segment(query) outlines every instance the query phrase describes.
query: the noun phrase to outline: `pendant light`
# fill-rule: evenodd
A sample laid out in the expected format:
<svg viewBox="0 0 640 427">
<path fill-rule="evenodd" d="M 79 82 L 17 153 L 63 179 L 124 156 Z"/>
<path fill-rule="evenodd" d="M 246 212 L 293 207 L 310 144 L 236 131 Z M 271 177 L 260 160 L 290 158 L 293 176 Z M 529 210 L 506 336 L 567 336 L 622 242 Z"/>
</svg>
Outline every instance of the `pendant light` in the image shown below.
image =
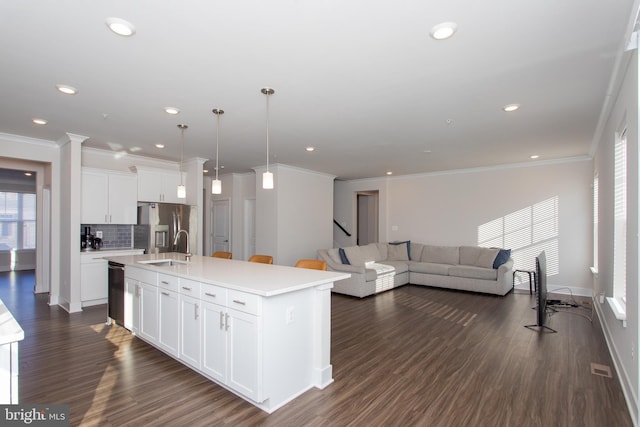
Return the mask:
<svg viewBox="0 0 640 427">
<path fill-rule="evenodd" d="M 219 139 L 220 117 L 223 113 L 224 115 L 224 110 L 215 108 L 211 111 L 216 115 L 217 122 L 216 139 L 216 157 L 215 176 L 215 180 L 212 181 L 212 185 L 211 194 L 221 194 L 221 182 L 218 178 L 219 163 L 218 158 L 219 160 Z"/>
<path fill-rule="evenodd" d="M 183 164 L 184 142 L 184 132 L 189 126 L 185 124 L 178 124 L 177 126 L 181 131 L 181 150 L 180 173 L 180 184 L 177 188 L 177 197 L 180 199 L 186 199 L 186 188 L 183 182 Z"/>
<path fill-rule="evenodd" d="M 274 189 L 273 174 L 269 170 L 269 96 L 275 93 L 274 89 L 267 87 L 261 89 L 261 92 L 266 95 L 266 172 L 263 173 L 263 179 L 262 181 L 263 189 Z"/>
</svg>

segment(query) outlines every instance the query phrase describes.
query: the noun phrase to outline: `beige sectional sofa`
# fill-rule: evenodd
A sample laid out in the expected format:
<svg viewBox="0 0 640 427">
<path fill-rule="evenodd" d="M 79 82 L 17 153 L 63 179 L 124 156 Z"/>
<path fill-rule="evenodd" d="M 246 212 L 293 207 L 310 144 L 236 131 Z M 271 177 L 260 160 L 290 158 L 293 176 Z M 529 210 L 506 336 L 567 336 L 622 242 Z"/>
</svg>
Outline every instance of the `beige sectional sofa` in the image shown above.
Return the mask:
<svg viewBox="0 0 640 427">
<path fill-rule="evenodd" d="M 422 285 L 477 292 L 499 295 L 506 295 L 512 288 L 512 275 L 513 261 L 508 250 L 470 246 L 438 246 L 408 242 L 373 243 L 368 245 L 318 250 L 318 258 L 326 261 L 329 270 L 351 273 L 351 277 L 334 283 L 333 292 L 355 296 L 360 298 L 406 284 Z"/>
</svg>

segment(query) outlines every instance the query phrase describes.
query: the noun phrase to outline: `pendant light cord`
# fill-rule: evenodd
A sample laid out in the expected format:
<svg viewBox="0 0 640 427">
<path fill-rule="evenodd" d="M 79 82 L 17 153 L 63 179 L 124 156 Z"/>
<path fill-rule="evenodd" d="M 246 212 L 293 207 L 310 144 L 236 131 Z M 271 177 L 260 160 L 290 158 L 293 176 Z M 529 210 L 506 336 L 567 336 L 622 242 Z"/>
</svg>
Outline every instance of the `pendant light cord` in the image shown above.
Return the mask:
<svg viewBox="0 0 640 427">
<path fill-rule="evenodd" d="M 220 113 L 216 114 L 217 119 L 216 140 L 216 171 L 215 169 L 216 175 L 215 173 L 216 178 L 214 179 L 218 180 L 218 172 L 219 164 L 218 160 L 219 156 L 219 129 Z"/>
<path fill-rule="evenodd" d="M 268 173 L 269 169 L 269 100 L 270 94 L 268 91 L 266 94 L 266 110 L 267 108 L 266 117 L 266 170 Z"/>
</svg>

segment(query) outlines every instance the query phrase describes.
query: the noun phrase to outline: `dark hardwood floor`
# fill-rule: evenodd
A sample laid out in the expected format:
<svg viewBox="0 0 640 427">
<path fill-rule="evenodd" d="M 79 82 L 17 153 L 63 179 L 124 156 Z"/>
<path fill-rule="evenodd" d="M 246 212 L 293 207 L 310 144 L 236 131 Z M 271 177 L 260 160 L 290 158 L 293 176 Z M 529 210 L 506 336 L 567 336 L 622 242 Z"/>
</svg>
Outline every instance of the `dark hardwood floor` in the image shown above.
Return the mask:
<svg viewBox="0 0 640 427">
<path fill-rule="evenodd" d="M 20 402 L 70 404 L 71 425 L 130 426 L 148 425 L 195 426 L 593 426 L 632 426 L 631 420 L 617 379 L 591 374 L 591 363 L 613 367 L 596 317 L 592 323 L 585 316 L 591 316 L 591 309 L 578 308 L 551 316 L 549 323 L 558 333 L 535 332 L 523 326 L 535 322 L 534 299 L 527 292 L 498 297 L 413 286 L 407 286 L 362 300 L 338 295 L 332 295 L 332 354 L 334 383 L 322 390 L 312 389 L 270 416 L 133 336 L 123 328 L 105 326 L 106 306 L 96 306 L 71 316 L 58 307 L 48 307 L 46 295 L 33 295 L 33 273 L 0 273 L 0 296 L 25 330 L 25 339 L 20 345 Z"/>
</svg>

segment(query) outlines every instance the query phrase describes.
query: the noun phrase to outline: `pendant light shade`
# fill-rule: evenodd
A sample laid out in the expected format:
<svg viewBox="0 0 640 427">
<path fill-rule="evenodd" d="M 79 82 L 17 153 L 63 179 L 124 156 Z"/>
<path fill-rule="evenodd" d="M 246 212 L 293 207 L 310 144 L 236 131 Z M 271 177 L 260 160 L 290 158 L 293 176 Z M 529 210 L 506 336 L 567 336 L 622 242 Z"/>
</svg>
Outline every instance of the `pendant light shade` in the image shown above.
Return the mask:
<svg viewBox="0 0 640 427">
<path fill-rule="evenodd" d="M 186 188 L 183 182 L 183 167 L 184 145 L 184 132 L 189 126 L 185 124 L 178 124 L 177 126 L 181 131 L 181 150 L 180 173 L 180 184 L 177 188 L 177 197 L 180 199 L 186 199 Z"/>
<path fill-rule="evenodd" d="M 261 89 L 261 92 L 266 95 L 266 172 L 263 173 L 263 177 L 262 182 L 263 189 L 273 189 L 274 187 L 273 174 L 269 170 L 269 96 L 275 93 L 274 89 L 267 87 Z"/>
<path fill-rule="evenodd" d="M 215 178 L 212 182 L 212 186 L 211 190 L 212 194 L 221 194 L 222 190 L 221 182 L 218 177 L 219 165 L 219 139 L 220 119 L 220 115 L 224 114 L 224 110 L 216 108 L 211 111 L 216 115 L 217 124 L 216 135 L 216 159 L 215 174 Z"/>
</svg>

